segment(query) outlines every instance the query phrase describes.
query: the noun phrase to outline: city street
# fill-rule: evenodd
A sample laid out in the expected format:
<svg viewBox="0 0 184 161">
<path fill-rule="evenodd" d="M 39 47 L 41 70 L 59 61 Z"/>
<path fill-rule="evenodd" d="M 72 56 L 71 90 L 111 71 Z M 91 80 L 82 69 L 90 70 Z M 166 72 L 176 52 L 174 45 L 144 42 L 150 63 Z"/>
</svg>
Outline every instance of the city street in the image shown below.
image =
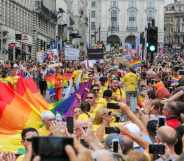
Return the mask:
<svg viewBox="0 0 184 161">
<path fill-rule="evenodd" d="M 0 161 L 184 161 L 184 0 L 179 0 L 0 0 Z"/>
</svg>

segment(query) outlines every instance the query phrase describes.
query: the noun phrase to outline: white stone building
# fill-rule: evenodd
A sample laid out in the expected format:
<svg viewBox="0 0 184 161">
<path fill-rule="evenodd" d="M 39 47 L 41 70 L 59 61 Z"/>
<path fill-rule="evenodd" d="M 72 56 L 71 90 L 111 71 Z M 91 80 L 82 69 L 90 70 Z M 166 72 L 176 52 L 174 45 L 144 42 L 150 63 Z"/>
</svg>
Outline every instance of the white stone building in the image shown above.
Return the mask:
<svg viewBox="0 0 184 161">
<path fill-rule="evenodd" d="M 55 37 L 56 15 L 56 0 L 4 0 L 0 0 L 0 55 L 1 59 L 7 59 L 8 56 L 10 60 L 11 59 L 25 59 L 31 57 L 35 58 L 36 54 L 38 50 L 46 48 L 49 41 Z M 22 34 L 22 40 L 16 40 L 16 34 Z M 12 43 L 16 45 L 15 51 L 10 47 Z"/>
<path fill-rule="evenodd" d="M 164 40 L 164 0 L 88 0 L 88 5 L 89 29 L 87 33 L 88 39 L 88 43 L 93 45 L 98 41 L 103 41 L 105 44 L 110 43 L 117 43 L 122 44 L 123 47 L 126 43 L 130 43 L 135 47 L 135 42 L 136 36 L 140 33 L 145 31 L 145 26 L 146 28 L 148 23 L 153 17 L 158 27 L 158 38 L 159 43 L 163 44 Z"/>
<path fill-rule="evenodd" d="M 182 0 L 175 1 L 176 2 L 166 5 L 168 6 L 165 6 L 165 41 L 165 45 L 167 45 L 171 47 L 172 48 L 176 48 L 181 49 L 179 48 L 184 48 L 184 1 Z"/>
<path fill-rule="evenodd" d="M 85 46 L 87 42 L 86 33 L 88 29 L 87 13 L 88 9 L 88 0 L 57 0 L 57 6 L 58 12 L 61 7 L 64 11 L 64 13 L 59 17 L 58 22 L 59 26 L 58 35 L 63 35 L 61 36 L 64 41 L 67 41 L 72 40 L 73 45 L 76 46 L 80 45 L 81 41 L 84 45 Z M 82 38 L 77 38 L 77 36 L 79 36 Z"/>
</svg>

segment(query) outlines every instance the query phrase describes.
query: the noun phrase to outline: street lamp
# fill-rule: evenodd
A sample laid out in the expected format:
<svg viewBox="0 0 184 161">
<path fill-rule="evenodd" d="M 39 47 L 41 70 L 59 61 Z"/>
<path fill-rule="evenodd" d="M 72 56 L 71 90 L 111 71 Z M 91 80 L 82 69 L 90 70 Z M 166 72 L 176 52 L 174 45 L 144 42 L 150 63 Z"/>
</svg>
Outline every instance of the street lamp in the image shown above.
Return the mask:
<svg viewBox="0 0 184 161">
<path fill-rule="evenodd" d="M 2 15 L 0 15 L 0 44 L 1 44 L 0 48 L 0 52 L 1 56 L 3 52 L 3 33 L 2 24 L 3 26 L 2 19 Z"/>
</svg>

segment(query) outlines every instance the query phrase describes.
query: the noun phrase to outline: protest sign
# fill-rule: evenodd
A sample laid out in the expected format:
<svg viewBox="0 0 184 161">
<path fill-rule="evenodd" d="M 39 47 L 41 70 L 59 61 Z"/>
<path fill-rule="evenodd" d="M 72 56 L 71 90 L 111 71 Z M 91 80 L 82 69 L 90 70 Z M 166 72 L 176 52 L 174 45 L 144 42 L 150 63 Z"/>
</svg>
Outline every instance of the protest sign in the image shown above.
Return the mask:
<svg viewBox="0 0 184 161">
<path fill-rule="evenodd" d="M 92 60 L 104 59 L 103 58 L 104 54 L 103 53 L 103 49 L 88 49 L 88 58 Z"/>
<path fill-rule="evenodd" d="M 80 52 L 80 50 L 78 49 L 73 48 L 69 47 L 67 49 L 66 47 L 64 52 L 65 56 L 65 60 L 79 60 Z"/>
</svg>

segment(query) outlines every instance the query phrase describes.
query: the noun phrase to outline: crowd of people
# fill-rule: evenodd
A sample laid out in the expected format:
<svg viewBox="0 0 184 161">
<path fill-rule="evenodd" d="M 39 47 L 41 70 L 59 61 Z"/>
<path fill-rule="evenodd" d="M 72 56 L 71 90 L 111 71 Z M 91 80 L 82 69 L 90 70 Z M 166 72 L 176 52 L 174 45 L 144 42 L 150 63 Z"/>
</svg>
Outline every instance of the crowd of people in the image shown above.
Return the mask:
<svg viewBox="0 0 184 161">
<path fill-rule="evenodd" d="M 70 161 L 150 161 L 154 160 L 159 161 L 184 161 L 184 125 L 183 127 L 184 119 L 184 60 L 183 56 L 178 54 L 170 55 L 157 55 L 153 64 L 145 63 L 138 67 L 128 66 L 117 62 L 117 58 L 111 58 L 107 63 L 106 60 L 98 62 L 91 68 L 84 65 L 79 62 L 63 62 L 60 67 L 50 69 L 47 64 L 37 65 L 32 62 L 25 63 L 6 63 L 1 66 L 1 81 L 9 82 L 8 76 L 16 76 L 20 75 L 26 77 L 33 77 L 40 89 L 41 93 L 45 96 L 47 87 L 44 78 L 47 74 L 51 72 L 55 73 L 58 78 L 56 100 L 62 99 L 60 95 L 63 87 L 61 81 L 59 81 L 63 71 L 67 71 L 82 70 L 82 75 L 81 81 L 90 81 L 92 84 L 88 90 L 86 87 L 87 95 L 83 101 L 79 95 L 80 106 L 74 109 L 73 118 L 74 121 L 73 130 L 67 128 L 66 119 L 62 118 L 58 119 L 55 114 L 50 111 L 45 111 L 40 115 L 44 125 L 44 129 L 49 137 L 54 137 L 72 138 L 74 142 L 73 146 L 69 145 L 64 147 L 66 153 Z M 4 152 L 0 152 L 0 161 L 32 161 L 48 160 L 42 158 L 42 156 L 35 156 L 34 149 L 32 146 L 32 138 L 40 136 L 38 129 L 30 127 L 22 130 L 22 143 L 26 152 L 22 155 L 16 153 Z M 60 157 L 61 161 L 65 160 L 67 157 Z M 47 159 L 52 161 L 52 158 Z"/>
</svg>

